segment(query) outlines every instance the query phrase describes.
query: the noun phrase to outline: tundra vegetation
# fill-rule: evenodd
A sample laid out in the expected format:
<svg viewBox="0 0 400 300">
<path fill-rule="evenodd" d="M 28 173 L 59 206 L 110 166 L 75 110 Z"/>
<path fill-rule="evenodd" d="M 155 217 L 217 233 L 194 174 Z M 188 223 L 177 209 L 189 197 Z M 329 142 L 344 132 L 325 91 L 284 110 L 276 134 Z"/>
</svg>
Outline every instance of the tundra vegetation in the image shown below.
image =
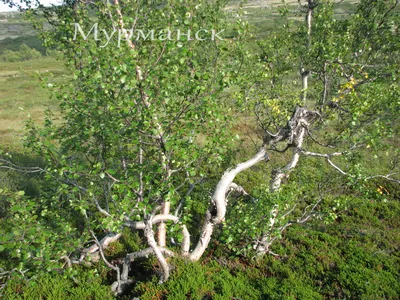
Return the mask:
<svg viewBox="0 0 400 300">
<path fill-rule="evenodd" d="M 0 160 L 5 180 L 1 192 L 1 289 L 6 299 L 102 299 L 137 296 L 142 299 L 315 298 L 399 298 L 399 189 L 398 163 L 399 103 L 399 1 L 365 0 L 352 4 L 353 12 L 343 15 L 334 13 L 341 1 L 311 0 L 275 5 L 276 25 L 267 33 L 252 27 L 245 4 L 229 5 L 223 1 L 65 1 L 61 6 L 29 8 L 25 13 L 49 49 L 60 54 L 72 75 L 59 82 L 42 76 L 43 84 L 51 89 L 60 106 L 59 111 L 47 110 L 43 125 L 28 121 L 24 143 L 35 159 L 28 166 L 20 155 L 4 151 Z M 223 39 L 192 36 L 199 33 L 217 32 Z M 35 189 L 20 188 L 22 178 L 34 182 Z M 181 32 L 180 38 L 170 38 L 168 32 Z M 95 39 L 95 30 L 108 40 Z"/>
</svg>

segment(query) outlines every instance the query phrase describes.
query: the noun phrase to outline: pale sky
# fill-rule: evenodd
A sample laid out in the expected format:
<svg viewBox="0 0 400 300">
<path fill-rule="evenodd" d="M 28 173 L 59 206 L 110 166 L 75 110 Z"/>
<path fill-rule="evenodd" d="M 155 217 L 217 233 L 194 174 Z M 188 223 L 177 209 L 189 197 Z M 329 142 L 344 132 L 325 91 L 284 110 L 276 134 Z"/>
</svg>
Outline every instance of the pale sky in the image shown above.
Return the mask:
<svg viewBox="0 0 400 300">
<path fill-rule="evenodd" d="M 9 8 L 8 5 L 7 5 L 0 0 L 0 12 L 5 12 L 14 11 L 18 10 L 15 8 Z M 40 0 L 40 3 L 44 5 L 55 4 L 59 4 L 63 1 L 61 0 Z M 18 2 L 19 4 L 19 1 L 15 1 Z"/>
</svg>

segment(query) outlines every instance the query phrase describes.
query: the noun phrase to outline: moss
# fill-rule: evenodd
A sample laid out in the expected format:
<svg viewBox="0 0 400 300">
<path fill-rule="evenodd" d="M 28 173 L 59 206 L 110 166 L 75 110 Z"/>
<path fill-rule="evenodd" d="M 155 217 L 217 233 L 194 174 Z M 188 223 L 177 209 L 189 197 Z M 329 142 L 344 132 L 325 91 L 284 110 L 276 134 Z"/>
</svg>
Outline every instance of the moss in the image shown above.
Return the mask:
<svg viewBox="0 0 400 300">
<path fill-rule="evenodd" d="M 68 299 L 75 300 L 101 300 L 114 299 L 109 286 L 101 283 L 101 278 L 89 272 L 82 272 L 74 280 L 62 276 L 58 274 L 41 274 L 28 282 L 24 280 L 16 278 L 9 282 L 5 289 L 3 296 L 3 299 L 8 300 L 37 300 L 41 299 L 52 300 Z"/>
<path fill-rule="evenodd" d="M 174 258 L 173 262 L 175 269 L 169 281 L 163 285 L 159 285 L 156 278 L 150 283 L 141 283 L 135 289 L 136 295 L 140 295 L 140 299 L 144 300 L 149 299 L 228 299 L 234 298 L 249 299 L 259 299 L 261 295 L 251 282 L 251 280 L 244 272 L 232 273 L 230 269 L 220 265 L 215 261 L 210 262 L 209 264 L 203 265 L 199 263 L 194 263 Z"/>
</svg>

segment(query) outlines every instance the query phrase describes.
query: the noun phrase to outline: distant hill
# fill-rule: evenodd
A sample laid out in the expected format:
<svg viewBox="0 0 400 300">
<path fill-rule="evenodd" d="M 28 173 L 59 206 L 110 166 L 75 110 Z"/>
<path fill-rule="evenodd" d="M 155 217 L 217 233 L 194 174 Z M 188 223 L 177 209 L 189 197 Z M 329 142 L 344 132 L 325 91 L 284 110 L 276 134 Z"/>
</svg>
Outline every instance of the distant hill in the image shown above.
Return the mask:
<svg viewBox="0 0 400 300">
<path fill-rule="evenodd" d="M 16 38 L 22 36 L 35 35 L 35 32 L 30 23 L 25 20 L 20 12 L 0 12 L 0 40 L 3 40 L 7 38 Z"/>
<path fill-rule="evenodd" d="M 31 48 L 35 49 L 44 54 L 46 50 L 42 45 L 42 41 L 38 38 L 35 31 L 30 23 L 23 19 L 22 13 L 18 12 L 0 12 L 0 55 L 6 50 L 10 50 L 17 51 L 21 44 L 26 44 Z"/>
<path fill-rule="evenodd" d="M 42 46 L 42 42 L 37 37 L 33 28 L 23 17 L 22 13 L 18 12 L 0 12 L 0 55 L 7 49 L 15 51 L 23 43 L 39 51 L 44 54 L 46 49 Z M 281 21 L 278 11 L 278 6 L 282 4 L 281 0 L 249 0 L 244 4 L 245 12 L 243 18 L 248 20 L 251 25 L 253 25 L 259 39 L 260 38 L 268 38 L 269 33 L 273 31 L 276 26 L 280 26 Z M 343 1 L 338 1 L 334 10 L 336 14 L 345 17 L 355 11 L 355 0 L 345 0 Z M 236 9 L 241 0 L 230 0 L 226 7 L 228 13 Z M 286 0 L 286 2 L 295 13 L 299 9 L 298 0 Z M 304 15 L 298 14 L 292 18 L 303 20 Z M 232 14 L 232 18 L 235 19 L 235 14 Z"/>
</svg>

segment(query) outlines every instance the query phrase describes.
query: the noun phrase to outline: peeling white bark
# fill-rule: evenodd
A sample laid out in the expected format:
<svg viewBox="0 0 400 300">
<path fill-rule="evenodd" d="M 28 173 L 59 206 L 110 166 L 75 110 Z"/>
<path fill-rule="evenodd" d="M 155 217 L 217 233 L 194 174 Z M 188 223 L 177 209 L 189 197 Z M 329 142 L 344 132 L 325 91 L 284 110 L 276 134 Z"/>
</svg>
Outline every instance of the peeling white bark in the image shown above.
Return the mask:
<svg viewBox="0 0 400 300">
<path fill-rule="evenodd" d="M 312 0 L 308 0 L 308 7 L 306 19 L 307 21 L 307 29 L 308 43 L 308 47 L 312 46 L 311 45 L 311 38 L 312 22 L 313 8 L 313 2 Z"/>
<path fill-rule="evenodd" d="M 149 219 L 145 221 L 146 226 L 144 232 L 144 234 L 147 240 L 148 244 L 152 249 L 157 259 L 160 264 L 163 273 L 160 279 L 160 283 L 166 282 L 168 280 L 169 276 L 169 267 L 167 262 L 160 248 L 159 248 L 155 239 L 152 227 L 152 217 L 149 218 Z"/>
<path fill-rule="evenodd" d="M 293 152 L 291 160 L 282 168 L 273 170 L 270 183 L 270 193 L 276 192 L 281 188 L 283 178 L 288 178 L 290 173 L 298 164 L 305 136 L 310 125 L 319 114 L 315 111 L 311 111 L 303 107 L 297 107 L 286 127 L 285 131 L 287 138 L 287 145 L 286 149 L 291 148 Z M 257 253 L 262 254 L 268 253 L 270 245 L 276 238 L 271 237 L 272 228 L 266 232 L 264 232 L 256 243 L 255 246 Z M 277 217 L 277 214 L 273 211 L 271 211 L 272 220 L 270 221 L 273 227 Z M 281 231 L 285 230 L 288 225 L 286 225 L 280 228 Z"/>
<path fill-rule="evenodd" d="M 158 227 L 157 238 L 159 247 L 165 247 L 166 245 L 166 224 L 163 222 L 165 221 L 161 221 Z M 169 201 L 165 201 L 162 206 L 162 215 L 168 215 L 170 211 L 170 203 Z"/>
<path fill-rule="evenodd" d="M 307 96 L 308 84 L 309 72 L 304 72 L 301 74 L 302 80 L 302 87 L 301 100 L 304 105 L 306 104 Z"/>
<path fill-rule="evenodd" d="M 278 169 L 274 170 L 271 177 L 270 186 L 270 191 L 273 192 L 279 190 L 283 178 L 287 177 L 291 170 L 292 170 L 296 167 L 299 160 L 300 154 L 301 149 L 303 144 L 305 135 L 311 123 L 319 116 L 319 112 L 308 110 L 307 108 L 298 106 L 292 116 L 284 130 L 283 130 L 286 134 L 287 141 L 287 145 L 286 149 L 291 148 L 293 149 L 293 154 L 291 159 L 285 167 Z M 273 143 L 274 140 L 271 140 L 270 144 Z"/>
<path fill-rule="evenodd" d="M 184 225 L 182 225 L 182 230 L 183 238 L 181 248 L 181 252 L 184 257 L 188 256 L 190 248 L 190 235 L 188 230 L 186 226 Z"/>
<path fill-rule="evenodd" d="M 229 187 L 230 190 L 235 191 L 238 193 L 242 194 L 243 195 L 248 196 L 249 194 L 245 191 L 243 187 L 236 184 L 237 183 L 232 182 Z"/>
<path fill-rule="evenodd" d="M 261 148 L 257 154 L 253 157 L 245 162 L 238 164 L 235 168 L 228 171 L 223 175 L 216 188 L 213 196 L 211 202 L 212 206 L 215 206 L 216 212 L 213 216 L 213 222 L 216 224 L 221 223 L 224 219 L 226 211 L 225 198 L 226 194 L 234 179 L 239 173 L 251 167 L 261 161 L 268 159 L 267 153 L 264 148 Z"/>
</svg>

